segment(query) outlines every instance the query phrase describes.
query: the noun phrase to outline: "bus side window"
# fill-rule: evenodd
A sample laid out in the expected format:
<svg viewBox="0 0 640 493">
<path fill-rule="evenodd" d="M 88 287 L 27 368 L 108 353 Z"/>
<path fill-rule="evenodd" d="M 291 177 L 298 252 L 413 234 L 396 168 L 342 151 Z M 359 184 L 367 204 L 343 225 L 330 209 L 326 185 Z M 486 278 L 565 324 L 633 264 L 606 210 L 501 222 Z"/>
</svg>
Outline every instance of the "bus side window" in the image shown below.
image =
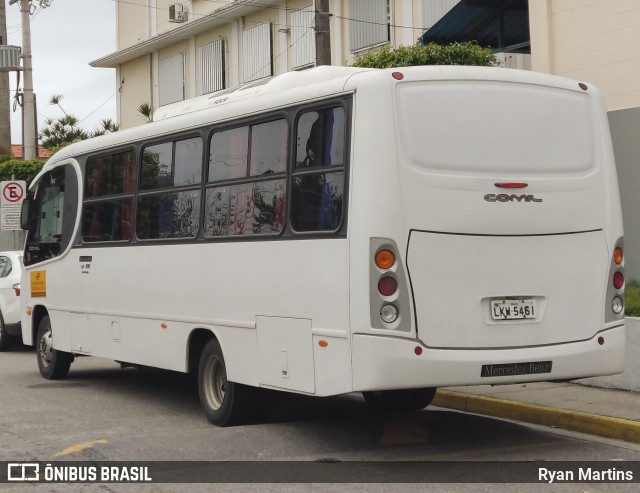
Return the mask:
<svg viewBox="0 0 640 493">
<path fill-rule="evenodd" d="M 317 231 L 336 231 L 342 223 L 344 192 L 345 116 L 343 107 L 337 107 L 303 113 L 298 120 L 296 131 L 297 135 L 296 166 L 293 177 L 291 220 L 293 229 L 298 232 Z"/>
<path fill-rule="evenodd" d="M 110 155 L 89 158 L 86 163 L 85 170 L 85 193 L 82 216 L 82 242 L 127 241 L 132 237 L 133 211 L 133 195 L 135 186 L 136 166 L 136 156 L 133 150 Z"/>
</svg>

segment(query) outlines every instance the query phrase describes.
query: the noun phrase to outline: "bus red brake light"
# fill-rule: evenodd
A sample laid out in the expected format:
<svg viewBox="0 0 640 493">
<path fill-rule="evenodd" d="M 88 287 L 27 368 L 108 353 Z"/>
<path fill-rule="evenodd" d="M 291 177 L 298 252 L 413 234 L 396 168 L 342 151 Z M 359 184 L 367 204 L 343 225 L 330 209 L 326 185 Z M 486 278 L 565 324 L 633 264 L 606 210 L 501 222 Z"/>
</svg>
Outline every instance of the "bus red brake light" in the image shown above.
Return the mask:
<svg viewBox="0 0 640 493">
<path fill-rule="evenodd" d="M 395 261 L 395 255 L 392 251 L 388 250 L 381 250 L 376 253 L 375 258 L 375 263 L 378 268 L 386 270 L 390 268 L 394 265 Z"/>
<path fill-rule="evenodd" d="M 526 183 L 519 183 L 510 182 L 506 183 L 495 183 L 494 185 L 499 188 L 507 188 L 512 189 L 525 188 L 529 185 Z"/>
<path fill-rule="evenodd" d="M 623 251 L 621 247 L 617 247 L 614 251 L 614 262 L 619 266 L 622 262 L 624 257 L 623 255 Z"/>
<path fill-rule="evenodd" d="M 624 283 L 624 276 L 621 271 L 616 271 L 613 277 L 613 285 L 616 289 L 620 289 L 623 287 Z"/>
<path fill-rule="evenodd" d="M 397 290 L 397 282 L 394 278 L 389 276 L 384 276 L 378 283 L 378 291 L 384 296 L 392 296 Z"/>
</svg>

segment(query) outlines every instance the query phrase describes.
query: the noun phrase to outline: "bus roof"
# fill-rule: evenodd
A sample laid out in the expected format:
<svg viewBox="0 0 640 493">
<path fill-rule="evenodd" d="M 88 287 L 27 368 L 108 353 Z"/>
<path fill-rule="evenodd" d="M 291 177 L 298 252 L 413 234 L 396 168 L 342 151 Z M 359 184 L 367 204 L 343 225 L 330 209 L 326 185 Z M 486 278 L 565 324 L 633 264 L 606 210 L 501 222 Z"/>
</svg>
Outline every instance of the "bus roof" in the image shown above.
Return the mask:
<svg viewBox="0 0 640 493">
<path fill-rule="evenodd" d="M 274 77 L 259 80 L 237 87 L 185 100 L 155 109 L 153 122 L 72 144 L 60 150 L 46 162 L 43 171 L 59 161 L 72 157 L 118 146 L 125 146 L 141 140 L 147 140 L 217 122 L 222 122 L 298 103 L 321 99 L 349 91 L 354 91 L 356 86 L 381 74 L 396 71 L 404 73 L 404 81 L 431 80 L 498 80 L 559 87 L 579 91 L 578 84 L 569 79 L 547 74 L 501 68 L 457 66 L 427 66 L 386 69 L 374 69 L 332 66 L 323 66 L 301 71 L 293 71 Z M 352 76 L 367 73 L 364 79 Z"/>
</svg>

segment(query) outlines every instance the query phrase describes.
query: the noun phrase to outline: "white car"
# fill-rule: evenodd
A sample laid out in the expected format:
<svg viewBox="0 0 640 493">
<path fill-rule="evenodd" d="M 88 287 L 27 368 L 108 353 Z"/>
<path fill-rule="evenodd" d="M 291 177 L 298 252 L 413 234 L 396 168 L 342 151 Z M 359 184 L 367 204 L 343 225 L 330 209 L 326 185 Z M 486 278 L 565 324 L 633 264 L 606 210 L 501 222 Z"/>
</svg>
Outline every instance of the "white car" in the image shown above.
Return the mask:
<svg viewBox="0 0 640 493">
<path fill-rule="evenodd" d="M 0 351 L 5 351 L 11 348 L 14 343 L 21 341 L 21 322 L 20 289 L 22 266 L 22 252 L 14 251 L 0 252 Z"/>
</svg>

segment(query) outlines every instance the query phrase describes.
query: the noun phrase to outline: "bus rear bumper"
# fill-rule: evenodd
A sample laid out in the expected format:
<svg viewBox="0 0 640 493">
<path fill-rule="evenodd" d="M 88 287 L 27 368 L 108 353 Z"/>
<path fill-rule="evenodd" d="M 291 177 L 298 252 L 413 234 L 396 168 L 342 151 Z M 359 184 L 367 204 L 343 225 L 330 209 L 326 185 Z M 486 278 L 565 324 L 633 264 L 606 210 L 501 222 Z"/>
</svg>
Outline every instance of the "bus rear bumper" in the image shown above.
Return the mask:
<svg viewBox="0 0 640 493">
<path fill-rule="evenodd" d="M 522 348 L 461 350 L 455 349 L 433 349 L 422 346 L 418 341 L 358 334 L 353 336 L 353 391 L 359 391 L 467 385 L 494 384 L 557 380 L 562 380 L 621 373 L 623 369 L 626 335 L 625 325 L 620 325 L 597 334 L 590 340 L 546 346 Z M 423 350 L 420 355 L 416 354 L 416 346 Z M 599 343 L 598 338 L 604 338 L 603 344 Z M 534 371 L 544 371 L 544 373 L 527 373 Z"/>
</svg>

